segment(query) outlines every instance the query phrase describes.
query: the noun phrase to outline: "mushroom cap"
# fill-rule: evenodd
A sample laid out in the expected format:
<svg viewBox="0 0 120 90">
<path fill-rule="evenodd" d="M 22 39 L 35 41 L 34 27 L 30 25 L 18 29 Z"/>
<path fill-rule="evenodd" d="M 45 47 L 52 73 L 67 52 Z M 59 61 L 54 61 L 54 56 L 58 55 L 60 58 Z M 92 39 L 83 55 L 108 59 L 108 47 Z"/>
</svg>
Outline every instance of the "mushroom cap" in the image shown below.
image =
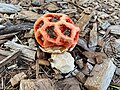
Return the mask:
<svg viewBox="0 0 120 90">
<path fill-rule="evenodd" d="M 60 46 L 61 48 L 62 46 L 63 51 L 66 51 L 66 49 L 69 49 L 74 47 L 77 43 L 80 29 L 74 25 L 73 21 L 70 18 L 70 17 L 64 14 L 58 13 L 47 13 L 42 16 L 35 22 L 34 27 L 34 31 L 35 37 L 37 41 L 43 49 L 48 50 L 49 48 L 54 49 L 52 48 L 56 49 L 53 47 L 57 47 L 56 50 L 58 50 Z"/>
</svg>

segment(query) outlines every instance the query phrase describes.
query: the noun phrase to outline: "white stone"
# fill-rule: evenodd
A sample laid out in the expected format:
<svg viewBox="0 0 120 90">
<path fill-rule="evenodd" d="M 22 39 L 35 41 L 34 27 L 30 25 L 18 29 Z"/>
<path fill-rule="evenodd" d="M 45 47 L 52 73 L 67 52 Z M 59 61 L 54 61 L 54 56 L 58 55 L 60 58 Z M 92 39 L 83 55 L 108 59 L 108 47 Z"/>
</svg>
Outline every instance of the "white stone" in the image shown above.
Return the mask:
<svg viewBox="0 0 120 90">
<path fill-rule="evenodd" d="M 51 62 L 51 66 L 54 68 L 58 69 L 59 70 L 63 73 L 68 73 L 73 70 L 74 70 L 75 65 L 74 64 L 74 59 L 71 55 L 70 53 L 66 52 L 59 54 L 52 54 L 51 57 L 53 60 L 53 62 Z"/>
</svg>

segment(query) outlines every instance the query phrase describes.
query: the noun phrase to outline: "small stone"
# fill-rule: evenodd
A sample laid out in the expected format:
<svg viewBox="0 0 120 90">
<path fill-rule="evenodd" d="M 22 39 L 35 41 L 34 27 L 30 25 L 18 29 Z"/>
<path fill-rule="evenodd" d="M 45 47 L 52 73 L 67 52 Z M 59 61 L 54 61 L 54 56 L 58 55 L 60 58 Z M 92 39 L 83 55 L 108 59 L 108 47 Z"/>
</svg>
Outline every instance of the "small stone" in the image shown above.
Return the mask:
<svg viewBox="0 0 120 90">
<path fill-rule="evenodd" d="M 63 73 L 68 73 L 73 70 L 74 70 L 75 65 L 74 64 L 74 59 L 71 55 L 70 53 L 66 52 L 59 54 L 52 54 L 51 57 L 53 60 L 53 62 L 50 62 L 53 69 L 54 68 L 55 68 L 59 70 Z"/>
</svg>

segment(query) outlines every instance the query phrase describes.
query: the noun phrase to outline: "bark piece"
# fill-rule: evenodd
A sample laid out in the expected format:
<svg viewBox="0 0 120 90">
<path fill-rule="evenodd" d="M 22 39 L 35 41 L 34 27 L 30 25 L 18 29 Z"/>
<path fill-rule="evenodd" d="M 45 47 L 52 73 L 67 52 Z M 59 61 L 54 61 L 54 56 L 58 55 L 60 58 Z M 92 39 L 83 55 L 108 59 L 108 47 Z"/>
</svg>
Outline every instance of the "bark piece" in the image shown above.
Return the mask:
<svg viewBox="0 0 120 90">
<path fill-rule="evenodd" d="M 56 89 L 59 90 L 81 90 L 80 85 L 80 83 L 77 79 L 73 78 L 69 78 L 56 82 Z"/>
<path fill-rule="evenodd" d="M 15 50 L 19 50 L 17 49 L 21 50 L 22 54 L 22 56 L 32 59 L 34 61 L 35 60 L 35 56 L 36 50 L 35 48 L 31 48 L 27 46 L 18 44 L 10 41 L 9 41 L 4 44 L 6 45 L 4 46 L 9 47 Z"/>
<path fill-rule="evenodd" d="M 76 77 L 77 80 L 83 83 L 85 83 L 86 79 L 85 75 L 81 72 L 78 72 L 75 77 Z"/>
<path fill-rule="evenodd" d="M 77 5 L 82 5 L 86 3 L 90 3 L 94 1 L 95 0 L 76 0 Z"/>
<path fill-rule="evenodd" d="M 41 15 L 37 13 L 30 11 L 22 10 L 24 11 L 19 12 L 22 14 L 28 17 L 26 19 L 31 21 L 35 21 L 37 19 L 41 17 Z"/>
<path fill-rule="evenodd" d="M 85 27 L 86 27 L 90 20 L 93 14 L 92 10 L 90 14 L 84 13 L 86 12 L 81 13 L 81 16 L 79 20 L 77 21 L 76 26 L 78 26 L 80 28 L 81 32 L 80 31 L 81 35 L 83 31 L 84 32 Z M 84 11 L 86 11 L 85 9 Z"/>
<path fill-rule="evenodd" d="M 76 61 L 76 63 L 79 67 L 81 70 L 84 66 L 84 64 L 83 60 L 80 59 Z"/>
<path fill-rule="evenodd" d="M 111 24 L 107 21 L 103 21 L 105 22 L 102 22 L 100 27 L 104 30 L 108 28 L 110 25 Z"/>
<path fill-rule="evenodd" d="M 4 29 L 5 27 L 6 26 L 0 25 L 0 30 Z"/>
<path fill-rule="evenodd" d="M 19 81 L 20 81 L 28 76 L 23 72 L 22 72 L 18 74 L 17 74 L 12 78 L 10 80 L 12 86 L 13 86 L 19 83 Z"/>
<path fill-rule="evenodd" d="M 39 77 L 39 62 L 38 64 L 39 60 L 37 58 L 36 60 L 36 79 L 40 78 Z"/>
<path fill-rule="evenodd" d="M 55 11 L 59 10 L 59 7 L 55 4 L 57 3 L 48 3 L 50 4 L 46 5 L 46 8 L 50 11 Z"/>
<path fill-rule="evenodd" d="M 11 33 L 9 34 L 0 35 L 0 40 L 2 40 L 10 38 L 18 33 Z"/>
<path fill-rule="evenodd" d="M 7 13 L 11 14 L 12 13 L 16 13 L 21 10 L 19 7 L 11 4 L 0 3 L 0 13 Z"/>
<path fill-rule="evenodd" d="M 94 48 L 97 44 L 97 37 L 98 39 L 97 35 L 98 37 L 97 32 L 97 23 L 93 23 L 93 27 L 91 31 L 90 32 L 89 47 L 90 48 L 92 49 L 93 46 Z"/>
<path fill-rule="evenodd" d="M 22 31 L 26 30 L 24 31 L 28 30 L 33 29 L 33 23 L 22 23 L 15 25 L 10 25 L 8 24 L 7 26 L 7 23 L 5 24 L 6 28 L 2 30 L 0 30 L 0 35 L 9 33 L 13 33 Z M 11 23 L 10 22 L 10 24 L 11 24 Z"/>
<path fill-rule="evenodd" d="M 5 40 L 0 40 L 0 45 L 8 41 L 8 39 L 3 39 Z"/>
<path fill-rule="evenodd" d="M 82 53 L 84 55 L 88 58 L 93 58 L 94 59 L 95 57 L 97 64 L 98 64 L 102 63 L 104 59 L 108 58 L 107 57 L 105 53 L 101 52 L 91 52 L 93 51 L 89 52 L 86 51 Z"/>
<path fill-rule="evenodd" d="M 120 86 L 120 76 L 117 76 L 115 74 L 112 80 L 111 85 Z"/>
<path fill-rule="evenodd" d="M 30 79 L 32 80 L 29 79 L 27 80 L 21 80 L 20 85 L 20 89 L 18 90 L 55 90 L 54 87 L 53 82 L 49 79 Z"/>
<path fill-rule="evenodd" d="M 108 30 L 110 30 L 110 33 L 118 35 L 120 35 L 120 25 L 110 25 L 112 26 L 108 27 Z"/>
<path fill-rule="evenodd" d="M 38 64 L 43 65 L 49 66 L 50 65 L 49 61 L 42 59 L 38 59 Z"/>
<path fill-rule="evenodd" d="M 0 49 L 0 54 L 4 56 L 7 56 L 11 55 L 12 52 L 11 51 L 7 51 L 3 50 Z M 22 55 L 21 54 L 20 58 L 28 61 L 32 61 L 33 63 L 33 59 L 28 58 Z"/>
<path fill-rule="evenodd" d="M 105 62 L 99 65 L 96 64 L 92 72 L 90 73 L 94 76 L 92 77 L 88 77 L 84 85 L 90 90 L 107 90 L 108 87 L 114 74 L 116 67 L 113 63 L 109 57 L 107 60 L 104 60 Z"/>
<path fill-rule="evenodd" d="M 120 68 L 117 68 L 115 72 L 116 75 L 120 76 Z"/>
<path fill-rule="evenodd" d="M 92 71 L 93 67 L 91 64 L 87 63 L 83 66 L 85 67 L 82 69 L 82 74 L 83 72 L 86 76 L 90 76 L 91 75 L 90 72 Z"/>
<path fill-rule="evenodd" d="M 0 61 L 0 68 L 4 66 L 10 62 L 15 59 L 19 56 L 20 56 L 20 51 L 16 50 L 18 51 L 13 52 L 12 54 Z"/>
<path fill-rule="evenodd" d="M 87 41 L 83 38 L 79 37 L 78 40 L 77 45 L 78 45 L 84 49 L 88 51 L 90 51 L 90 50 L 87 45 Z"/>
</svg>

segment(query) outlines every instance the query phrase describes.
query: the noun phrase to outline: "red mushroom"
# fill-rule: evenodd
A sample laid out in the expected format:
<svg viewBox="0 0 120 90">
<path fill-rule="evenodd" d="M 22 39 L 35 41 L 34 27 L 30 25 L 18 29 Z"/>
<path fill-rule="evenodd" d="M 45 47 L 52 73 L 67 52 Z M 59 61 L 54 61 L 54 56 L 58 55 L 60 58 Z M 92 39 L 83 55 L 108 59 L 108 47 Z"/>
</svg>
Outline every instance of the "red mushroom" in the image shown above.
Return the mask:
<svg viewBox="0 0 120 90">
<path fill-rule="evenodd" d="M 42 16 L 35 22 L 34 27 L 34 31 L 35 37 L 37 41 L 40 45 L 40 46 L 44 48 L 55 47 L 64 47 L 69 49 L 75 46 L 78 40 L 79 32 L 80 31 L 78 27 L 74 26 L 74 24 L 72 20 L 71 21 L 70 17 L 64 14 L 58 13 L 49 13 L 45 14 Z"/>
</svg>

